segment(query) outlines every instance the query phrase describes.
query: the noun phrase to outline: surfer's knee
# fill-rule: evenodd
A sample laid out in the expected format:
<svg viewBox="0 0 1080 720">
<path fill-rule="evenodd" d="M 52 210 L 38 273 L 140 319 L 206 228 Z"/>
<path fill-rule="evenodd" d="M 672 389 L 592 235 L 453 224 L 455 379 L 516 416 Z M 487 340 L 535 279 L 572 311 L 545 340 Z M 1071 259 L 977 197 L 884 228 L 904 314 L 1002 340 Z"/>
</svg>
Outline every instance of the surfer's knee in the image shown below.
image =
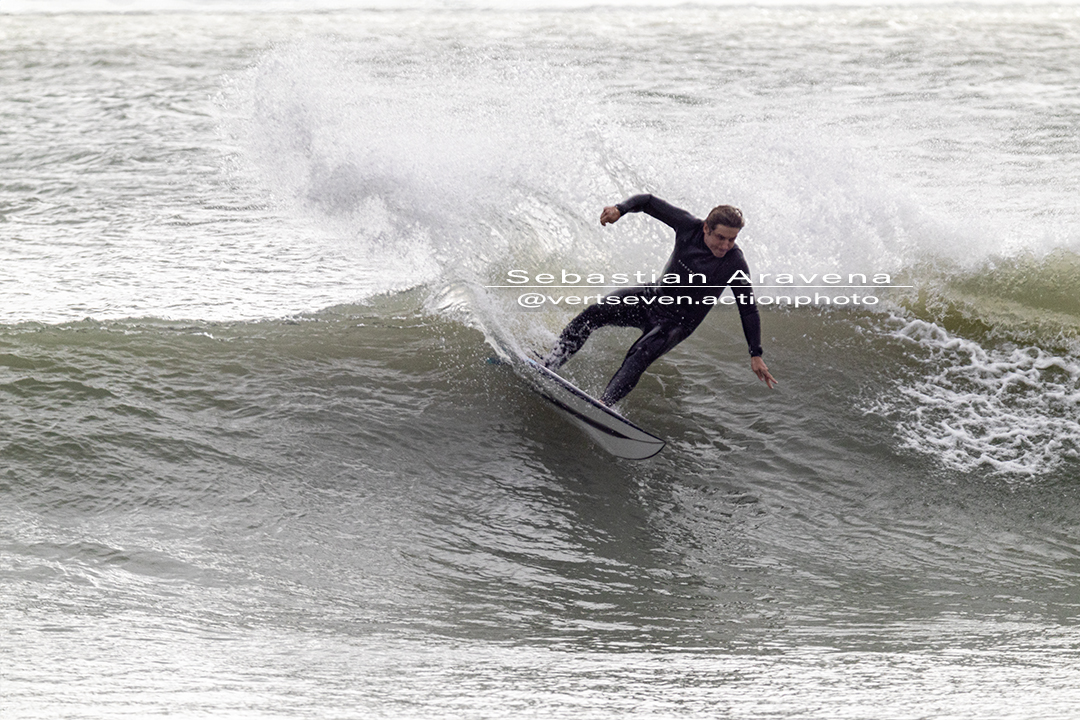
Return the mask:
<svg viewBox="0 0 1080 720">
<path fill-rule="evenodd" d="M 687 329 L 681 326 L 676 326 L 668 330 L 665 344 L 660 354 L 664 354 L 672 349 L 686 338 L 691 333 Z"/>
<path fill-rule="evenodd" d="M 643 334 L 628 350 L 625 361 L 643 362 L 645 367 L 665 353 L 685 337 L 684 331 L 680 327 L 671 328 L 661 325 L 653 327 Z"/>
</svg>

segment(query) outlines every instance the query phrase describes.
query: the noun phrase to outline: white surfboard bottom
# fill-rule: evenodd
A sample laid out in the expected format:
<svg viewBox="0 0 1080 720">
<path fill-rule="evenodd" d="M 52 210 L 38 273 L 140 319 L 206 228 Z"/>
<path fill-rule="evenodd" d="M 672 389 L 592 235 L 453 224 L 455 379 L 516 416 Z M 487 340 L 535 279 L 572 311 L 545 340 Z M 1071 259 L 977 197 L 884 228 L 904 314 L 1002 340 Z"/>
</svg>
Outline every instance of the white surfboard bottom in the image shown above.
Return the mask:
<svg viewBox="0 0 1080 720">
<path fill-rule="evenodd" d="M 528 376 L 538 393 L 550 402 L 606 451 L 618 457 L 629 459 L 644 459 L 654 456 L 664 448 L 665 441 L 644 430 L 537 362 L 518 354 L 519 365 Z"/>
</svg>

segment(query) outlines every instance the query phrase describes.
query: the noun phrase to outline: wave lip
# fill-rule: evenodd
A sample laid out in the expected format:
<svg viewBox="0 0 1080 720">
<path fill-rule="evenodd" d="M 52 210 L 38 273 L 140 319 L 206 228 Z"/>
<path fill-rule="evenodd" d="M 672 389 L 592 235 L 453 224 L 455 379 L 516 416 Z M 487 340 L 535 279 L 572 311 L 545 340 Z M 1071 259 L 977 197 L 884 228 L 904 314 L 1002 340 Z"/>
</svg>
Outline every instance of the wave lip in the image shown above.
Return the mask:
<svg viewBox="0 0 1080 720">
<path fill-rule="evenodd" d="M 984 345 L 998 343 L 1032 344 L 1059 354 L 1080 355 L 1080 254 L 1066 247 L 1059 247 L 1041 255 L 1029 251 L 988 258 L 969 268 L 937 258 L 917 262 L 903 274 L 914 283 L 914 291 L 899 299 L 904 309 L 915 317 L 936 324 L 949 332 L 976 340 Z"/>
</svg>

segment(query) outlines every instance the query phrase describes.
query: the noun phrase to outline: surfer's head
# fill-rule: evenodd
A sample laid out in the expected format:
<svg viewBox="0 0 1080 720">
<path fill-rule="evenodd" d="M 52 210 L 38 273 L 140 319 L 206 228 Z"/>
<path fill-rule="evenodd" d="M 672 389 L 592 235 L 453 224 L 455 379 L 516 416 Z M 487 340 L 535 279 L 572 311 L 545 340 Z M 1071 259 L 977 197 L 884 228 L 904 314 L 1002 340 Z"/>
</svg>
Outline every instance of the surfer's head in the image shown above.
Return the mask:
<svg viewBox="0 0 1080 720">
<path fill-rule="evenodd" d="M 704 223 L 704 239 L 706 245 L 715 257 L 724 257 L 734 246 L 735 240 L 744 224 L 744 219 L 740 209 L 727 205 L 721 205 L 711 210 Z"/>
<path fill-rule="evenodd" d="M 720 205 L 711 210 L 705 221 L 707 231 L 719 225 L 723 225 L 730 228 L 739 229 L 744 227 L 744 218 L 742 213 L 738 208 L 728 205 Z"/>
</svg>

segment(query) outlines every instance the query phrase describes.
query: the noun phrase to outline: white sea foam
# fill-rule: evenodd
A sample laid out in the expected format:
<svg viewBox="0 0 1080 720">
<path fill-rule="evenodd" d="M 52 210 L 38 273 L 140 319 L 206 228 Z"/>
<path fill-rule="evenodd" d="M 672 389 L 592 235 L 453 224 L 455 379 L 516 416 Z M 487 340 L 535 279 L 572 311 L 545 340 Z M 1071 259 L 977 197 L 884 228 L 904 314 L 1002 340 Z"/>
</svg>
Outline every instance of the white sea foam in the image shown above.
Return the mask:
<svg viewBox="0 0 1080 720">
<path fill-rule="evenodd" d="M 1063 461 L 1080 459 L 1080 365 L 1075 358 L 1056 356 L 1036 347 L 1011 347 L 987 350 L 975 342 L 949 334 L 939 326 L 916 319 L 894 333 L 894 337 L 917 344 L 931 353 L 926 361 L 936 368 L 919 379 L 899 381 L 892 396 L 876 401 L 868 410 L 897 417 L 897 432 L 904 447 L 939 457 L 945 466 L 961 470 L 987 468 L 1000 473 L 1031 476 L 1050 472 Z"/>
<path fill-rule="evenodd" d="M 719 201 L 740 205 L 750 221 L 740 239 L 754 273 L 896 272 L 937 253 L 973 260 L 1069 243 L 1078 211 L 1065 179 L 1076 154 L 1063 129 L 1074 125 L 1072 14 L 949 9 L 895 19 L 891 11 L 684 7 L 659 14 L 647 10 L 504 13 L 471 11 L 271 15 L 7 16 L 5 39 L 19 49 L 0 78 L 12 91 L 0 104 L 17 122 L 7 175 L 26 181 L 4 190 L 0 206 L 21 242 L 0 248 L 5 321 L 144 315 L 220 319 L 277 316 L 348 302 L 419 284 L 487 280 L 517 266 L 533 273 L 564 266 L 605 273 L 659 268 L 671 247 L 667 229 L 638 218 L 600 229 L 599 208 L 645 190 L 701 215 Z M 1016 61 L 1043 84 L 997 81 L 1010 66 Z M 1025 170 L 987 185 L 987 171 L 1020 162 Z M 716 24 L 737 27 L 714 53 Z M 215 167 L 223 154 L 237 158 L 232 176 Z M 224 78 L 232 79 L 222 104 L 209 101 Z M 224 116 L 225 142 L 214 134 L 215 114 Z M 60 6 L 26 2 L 41 11 Z"/>
</svg>

